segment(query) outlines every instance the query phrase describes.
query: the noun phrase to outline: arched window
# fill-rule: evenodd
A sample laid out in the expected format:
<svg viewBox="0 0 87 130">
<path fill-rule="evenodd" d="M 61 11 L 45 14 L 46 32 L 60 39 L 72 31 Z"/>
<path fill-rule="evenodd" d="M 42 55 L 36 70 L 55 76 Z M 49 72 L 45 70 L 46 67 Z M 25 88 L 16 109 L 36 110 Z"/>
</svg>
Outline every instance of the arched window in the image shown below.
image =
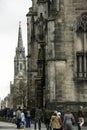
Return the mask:
<svg viewBox="0 0 87 130">
<path fill-rule="evenodd" d="M 77 44 L 78 47 L 76 51 L 76 60 L 77 66 L 76 64 L 77 72 L 77 77 L 78 77 L 84 80 L 85 79 L 87 78 L 87 13 L 83 13 L 79 19 L 78 19 L 76 32 L 77 36 L 77 40 L 78 38 L 77 42 L 78 46 Z"/>
</svg>

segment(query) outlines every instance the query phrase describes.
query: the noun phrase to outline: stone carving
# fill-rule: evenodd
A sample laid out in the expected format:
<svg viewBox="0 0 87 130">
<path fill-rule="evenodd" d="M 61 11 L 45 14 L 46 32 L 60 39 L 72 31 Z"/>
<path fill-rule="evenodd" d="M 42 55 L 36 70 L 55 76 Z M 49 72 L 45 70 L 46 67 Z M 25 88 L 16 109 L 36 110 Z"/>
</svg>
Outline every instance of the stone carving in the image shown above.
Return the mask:
<svg viewBox="0 0 87 130">
<path fill-rule="evenodd" d="M 48 5 L 51 10 L 54 8 L 55 2 L 54 0 L 48 0 Z"/>
<path fill-rule="evenodd" d="M 44 40 L 47 27 L 47 22 L 45 18 L 44 18 L 42 13 L 40 13 L 40 16 L 37 21 L 38 27 L 37 25 L 38 29 L 38 38 L 41 42 L 42 41 Z"/>
<path fill-rule="evenodd" d="M 35 39 L 35 33 L 34 20 L 34 16 L 32 16 L 31 21 L 31 41 L 32 43 Z"/>
<path fill-rule="evenodd" d="M 77 31 L 86 32 L 87 32 L 87 13 L 83 13 L 78 21 L 77 26 Z"/>
</svg>

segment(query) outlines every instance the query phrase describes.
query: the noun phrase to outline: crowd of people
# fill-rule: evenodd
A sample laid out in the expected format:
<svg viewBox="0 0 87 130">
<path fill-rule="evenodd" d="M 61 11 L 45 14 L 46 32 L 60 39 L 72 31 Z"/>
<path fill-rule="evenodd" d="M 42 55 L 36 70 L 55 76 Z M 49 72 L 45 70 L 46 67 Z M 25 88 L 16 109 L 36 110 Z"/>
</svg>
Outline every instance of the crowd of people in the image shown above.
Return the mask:
<svg viewBox="0 0 87 130">
<path fill-rule="evenodd" d="M 62 117 L 60 112 L 56 111 L 54 111 L 51 117 L 49 125 L 53 130 L 73 130 L 73 127 L 76 123 L 75 118 L 73 114 L 70 110 L 71 109 L 67 108 L 65 113 L 64 113 L 63 117 Z M 84 115 L 83 108 L 81 105 L 80 108 L 77 114 L 77 119 L 78 123 L 77 121 L 78 126 L 78 130 L 82 130 L 81 129 L 84 123 Z"/>
<path fill-rule="evenodd" d="M 71 109 L 67 108 L 65 113 L 63 113 L 63 116 L 61 111 L 57 109 L 48 117 L 47 118 L 47 114 L 46 117 L 44 118 L 44 122 L 46 126 L 47 130 L 51 130 L 49 129 L 56 130 L 73 130 L 73 125 L 77 123 L 78 125 L 78 130 L 82 130 L 81 129 L 84 123 L 84 115 L 83 108 L 81 105 L 79 111 L 78 109 L 77 121 L 74 120 L 76 120 L 73 114 L 70 110 Z M 6 108 L 2 110 L 0 110 L 0 115 L 1 119 L 3 117 L 8 120 L 11 119 L 13 119 L 14 123 L 16 124 L 18 129 L 26 127 L 26 128 L 30 128 L 31 127 L 32 119 L 35 119 L 33 120 L 34 122 L 34 127 L 36 127 L 36 123 L 38 123 L 38 129 L 40 130 L 41 128 L 41 123 L 42 119 L 41 118 L 43 117 L 43 113 L 41 109 L 39 108 L 35 109 L 31 109 L 33 110 L 32 112 L 30 108 L 26 108 L 22 109 L 20 107 L 16 110 L 11 109 L 7 108 Z"/>
<path fill-rule="evenodd" d="M 5 108 L 0 110 L 0 120 L 12 122 L 16 124 L 17 126 L 17 128 L 30 127 L 30 109 L 29 108 L 25 109 L 26 108 L 22 109 L 19 107 L 19 108 L 15 110 L 16 109 Z"/>
<path fill-rule="evenodd" d="M 30 110 L 28 109 L 22 109 L 19 107 L 15 113 L 15 122 L 17 126 L 17 128 L 24 128 L 24 127 L 28 128 L 29 127 L 30 129 L 30 123 L 31 125 L 30 120 Z"/>
<path fill-rule="evenodd" d="M 0 111 L 0 118 L 4 119 L 7 120 L 5 119 L 9 120 L 13 118 L 13 115 L 14 109 L 6 108 L 2 109 Z"/>
</svg>

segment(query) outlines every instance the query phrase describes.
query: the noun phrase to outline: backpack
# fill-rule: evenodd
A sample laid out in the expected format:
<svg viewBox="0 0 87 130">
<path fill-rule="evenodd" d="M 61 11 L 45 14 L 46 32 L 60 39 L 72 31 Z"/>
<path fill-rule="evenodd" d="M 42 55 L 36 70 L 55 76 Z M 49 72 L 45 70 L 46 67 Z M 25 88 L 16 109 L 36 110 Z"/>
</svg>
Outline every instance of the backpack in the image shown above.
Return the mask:
<svg viewBox="0 0 87 130">
<path fill-rule="evenodd" d="M 30 111 L 27 111 L 27 117 L 30 117 Z"/>
</svg>

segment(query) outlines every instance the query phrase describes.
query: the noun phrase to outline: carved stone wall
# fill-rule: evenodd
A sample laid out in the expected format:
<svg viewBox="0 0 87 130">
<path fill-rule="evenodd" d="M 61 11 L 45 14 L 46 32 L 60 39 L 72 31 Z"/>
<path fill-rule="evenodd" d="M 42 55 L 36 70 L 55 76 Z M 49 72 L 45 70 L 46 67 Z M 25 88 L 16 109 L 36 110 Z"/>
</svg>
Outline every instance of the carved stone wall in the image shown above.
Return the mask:
<svg viewBox="0 0 87 130">
<path fill-rule="evenodd" d="M 28 52 L 29 52 L 31 56 L 30 61 L 30 65 L 33 71 L 34 67 L 37 70 L 36 75 L 38 74 L 38 65 L 37 67 L 38 54 L 40 46 L 40 40 L 38 43 L 38 39 L 37 37 L 38 31 L 37 22 L 40 17 L 41 12 L 43 16 L 43 18 L 47 20 L 47 29 L 45 33 L 44 34 L 45 49 L 46 55 L 46 66 L 45 64 L 46 70 L 46 74 L 45 95 L 48 99 L 47 98 L 48 102 L 57 102 L 55 103 L 62 102 L 72 102 L 81 104 L 87 101 L 87 81 L 83 81 L 79 80 L 79 82 L 75 76 L 76 72 L 76 48 L 79 48 L 78 40 L 76 36 L 76 28 L 78 19 L 81 15 L 82 13 L 87 12 L 87 1 L 85 0 L 57 0 L 52 4 L 53 1 L 51 0 L 48 1 L 44 0 L 44 2 L 38 1 L 36 6 L 37 6 L 36 14 L 34 17 L 35 25 L 34 23 L 35 31 L 35 39 L 34 43 L 31 43 L 30 35 L 31 36 L 32 35 L 30 30 L 31 26 L 28 27 L 30 27 L 28 33 L 28 48 L 29 48 Z M 29 25 L 31 25 L 31 18 L 32 15 L 36 13 L 32 9 L 32 13 L 28 15 L 27 19 L 30 19 L 30 20 L 28 20 Z M 34 87 L 35 89 L 35 86 L 31 86 Z"/>
</svg>

